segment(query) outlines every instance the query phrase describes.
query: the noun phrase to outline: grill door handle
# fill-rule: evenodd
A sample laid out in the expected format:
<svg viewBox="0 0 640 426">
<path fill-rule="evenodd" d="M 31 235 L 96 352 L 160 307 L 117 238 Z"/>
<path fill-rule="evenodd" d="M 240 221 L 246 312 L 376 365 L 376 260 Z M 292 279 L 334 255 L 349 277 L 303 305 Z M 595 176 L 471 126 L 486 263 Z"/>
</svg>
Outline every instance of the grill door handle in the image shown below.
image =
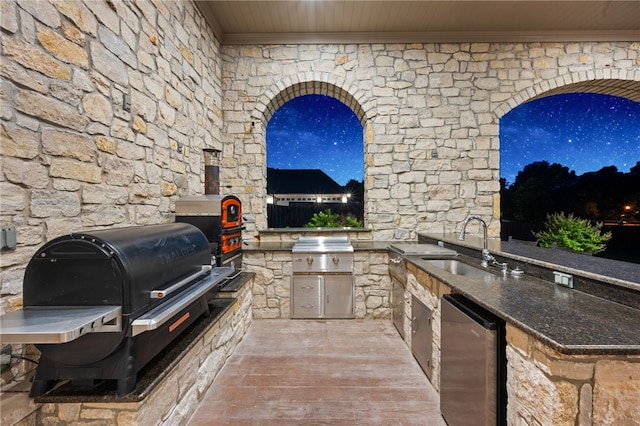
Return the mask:
<svg viewBox="0 0 640 426">
<path fill-rule="evenodd" d="M 151 299 L 159 299 L 163 298 L 172 293 L 178 290 L 185 285 L 191 282 L 200 275 L 204 275 L 212 270 L 212 265 L 202 265 L 202 269 L 195 273 L 188 276 L 180 281 L 169 287 L 163 290 L 154 290 L 150 292 Z"/>
</svg>

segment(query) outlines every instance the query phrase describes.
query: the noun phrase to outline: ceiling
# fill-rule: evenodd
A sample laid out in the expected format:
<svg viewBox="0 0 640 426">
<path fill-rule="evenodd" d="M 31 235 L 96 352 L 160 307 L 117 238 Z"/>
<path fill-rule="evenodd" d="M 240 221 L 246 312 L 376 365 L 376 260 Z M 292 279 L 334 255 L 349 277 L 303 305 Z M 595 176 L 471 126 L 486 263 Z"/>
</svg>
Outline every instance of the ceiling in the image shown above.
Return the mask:
<svg viewBox="0 0 640 426">
<path fill-rule="evenodd" d="M 461 42 L 608 41 L 640 41 L 640 1 L 525 0 L 428 0 L 424 1 L 346 0 L 287 0 L 283 1 L 261 0 L 236 0 L 232 1 L 196 0 L 197 5 L 223 45 L 239 44 L 360 43 Z"/>
</svg>

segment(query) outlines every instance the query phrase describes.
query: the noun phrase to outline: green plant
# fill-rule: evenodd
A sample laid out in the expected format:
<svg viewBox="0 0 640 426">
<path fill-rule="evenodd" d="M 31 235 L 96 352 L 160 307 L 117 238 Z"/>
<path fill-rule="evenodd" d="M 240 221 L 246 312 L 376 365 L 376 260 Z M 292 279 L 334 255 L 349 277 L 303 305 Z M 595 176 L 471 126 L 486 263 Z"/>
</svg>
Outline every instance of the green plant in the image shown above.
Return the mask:
<svg viewBox="0 0 640 426">
<path fill-rule="evenodd" d="M 317 213 L 316 212 L 305 226 L 306 227 L 338 227 L 337 217 L 340 215 L 332 213 L 330 209 L 325 210 Z"/>
<path fill-rule="evenodd" d="M 363 222 L 352 216 L 346 216 L 345 220 L 346 222 L 346 226 L 351 227 L 361 227 L 363 226 Z"/>
<path fill-rule="evenodd" d="M 571 213 L 567 216 L 562 212 L 547 215 L 547 221 L 545 222 L 546 230 L 532 233 L 538 241 L 539 246 L 547 248 L 551 248 L 554 244 L 558 247 L 566 248 L 578 252 L 584 252 L 592 254 L 603 252 L 606 248 L 606 243 L 612 236 L 611 232 L 602 233 L 602 224 L 592 225 L 589 220 L 576 217 Z"/>
<path fill-rule="evenodd" d="M 319 227 L 323 228 L 340 227 L 362 227 L 362 222 L 351 216 L 341 217 L 337 214 L 332 213 L 330 209 L 325 210 L 314 214 L 308 223 L 303 226 L 308 227 Z"/>
</svg>

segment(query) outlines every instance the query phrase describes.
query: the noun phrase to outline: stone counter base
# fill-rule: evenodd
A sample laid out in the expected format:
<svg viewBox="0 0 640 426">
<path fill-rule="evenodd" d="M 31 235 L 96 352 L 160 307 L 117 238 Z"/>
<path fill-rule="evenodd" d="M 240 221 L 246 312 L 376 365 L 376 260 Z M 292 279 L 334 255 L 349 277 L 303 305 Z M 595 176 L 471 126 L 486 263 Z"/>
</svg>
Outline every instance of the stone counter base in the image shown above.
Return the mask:
<svg viewBox="0 0 640 426">
<path fill-rule="evenodd" d="M 243 266 L 248 270 L 255 273 L 253 289 L 253 314 L 255 319 L 289 319 L 291 315 L 290 300 L 292 274 L 292 256 L 291 251 L 266 250 L 243 252 Z M 386 319 L 391 317 L 390 295 L 391 289 L 391 282 L 388 270 L 388 253 L 379 251 L 355 251 L 354 256 L 355 305 L 355 319 Z"/>
<path fill-rule="evenodd" d="M 20 420 L 11 418 L 12 423 L 5 423 L 11 413 L 2 413 L 2 424 L 20 426 L 51 425 L 62 426 L 66 425 L 83 426 L 105 425 L 124 426 L 154 426 L 158 425 L 175 426 L 185 425 L 202 400 L 207 390 L 228 358 L 242 339 L 252 321 L 251 304 L 251 283 L 239 290 L 235 295 L 236 300 L 222 316 L 197 338 L 179 362 L 153 390 L 142 401 L 124 402 L 45 402 L 38 406 L 24 394 L 24 404 L 33 404 L 35 411 Z"/>
<path fill-rule="evenodd" d="M 566 426 L 583 426 L 632 425 L 637 423 L 640 418 L 640 356 L 611 356 L 601 355 L 593 356 L 563 355 L 546 346 L 514 327 L 507 324 L 507 346 L 506 351 L 508 363 L 507 386 L 508 398 L 507 419 L 509 425 L 538 426 L 543 425 Z"/>
</svg>

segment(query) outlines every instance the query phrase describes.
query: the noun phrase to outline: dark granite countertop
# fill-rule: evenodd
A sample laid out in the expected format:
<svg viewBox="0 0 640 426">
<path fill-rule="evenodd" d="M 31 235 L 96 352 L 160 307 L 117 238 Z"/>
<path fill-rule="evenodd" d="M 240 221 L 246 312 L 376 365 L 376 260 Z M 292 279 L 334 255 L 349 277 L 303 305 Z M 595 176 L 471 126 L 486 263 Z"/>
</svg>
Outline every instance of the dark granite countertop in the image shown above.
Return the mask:
<svg viewBox="0 0 640 426">
<path fill-rule="evenodd" d="M 432 265 L 418 256 L 406 256 L 407 261 L 451 286 L 453 291 L 461 294 L 561 353 L 575 355 L 617 354 L 621 355 L 640 354 L 640 309 L 614 302 L 605 298 L 563 287 L 546 280 L 528 275 L 518 276 L 502 275 L 497 268 L 489 268 L 495 275 L 480 277 L 454 275 Z M 513 259 L 544 263 L 554 269 L 590 275 L 618 284 L 624 280 L 606 278 L 593 273 L 516 255 Z M 463 241 L 451 240 L 451 236 L 435 238 L 448 242 L 451 248 L 467 246 L 476 250 L 482 247 L 480 239 Z M 479 255 L 472 257 L 461 255 L 459 260 L 479 268 Z M 503 256 L 508 260 L 508 253 L 498 250 L 495 244 L 489 246 L 493 254 Z M 623 281 L 624 291 L 635 284 Z"/>
<path fill-rule="evenodd" d="M 640 264 L 614 260 L 581 254 L 564 250 L 538 248 L 533 243 L 515 240 L 507 242 L 491 238 L 488 243 L 489 249 L 492 254 L 515 260 L 522 261 L 563 272 L 597 280 L 633 290 L 640 291 Z M 438 241 L 446 242 L 445 246 L 450 245 L 478 250 L 482 249 L 482 239 L 475 236 L 467 236 L 464 241 L 457 240 L 457 234 L 424 234 L 419 236 L 419 240 L 434 243 Z"/>
<path fill-rule="evenodd" d="M 274 241 L 272 242 L 253 242 L 249 243 L 243 247 L 243 251 L 251 252 L 252 251 L 287 251 L 291 252 L 294 242 L 282 242 Z M 389 245 L 393 243 L 388 241 L 364 241 L 352 240 L 351 243 L 354 247 L 354 251 L 380 251 L 384 252 L 389 249 Z"/>
<path fill-rule="evenodd" d="M 454 275 L 432 265 L 418 256 L 406 256 L 407 261 L 450 286 L 453 292 L 462 294 L 494 314 L 540 340 L 559 352 L 572 355 L 581 354 L 640 354 L 640 310 L 619 304 L 581 292 L 558 286 L 549 282 L 526 276 L 514 277 L 509 275 L 505 277 L 496 269 L 496 275 L 485 277 Z M 475 260 L 461 255 L 458 259 L 473 265 Z"/>
</svg>

